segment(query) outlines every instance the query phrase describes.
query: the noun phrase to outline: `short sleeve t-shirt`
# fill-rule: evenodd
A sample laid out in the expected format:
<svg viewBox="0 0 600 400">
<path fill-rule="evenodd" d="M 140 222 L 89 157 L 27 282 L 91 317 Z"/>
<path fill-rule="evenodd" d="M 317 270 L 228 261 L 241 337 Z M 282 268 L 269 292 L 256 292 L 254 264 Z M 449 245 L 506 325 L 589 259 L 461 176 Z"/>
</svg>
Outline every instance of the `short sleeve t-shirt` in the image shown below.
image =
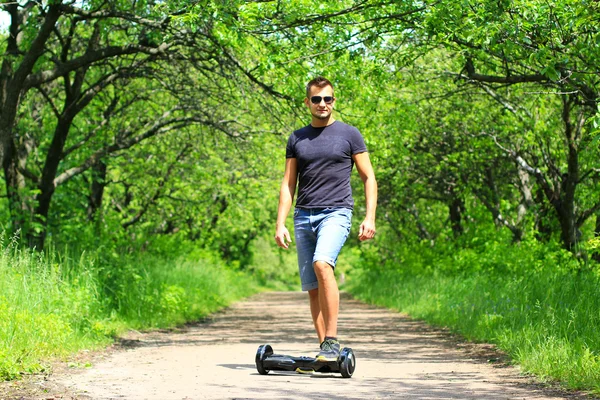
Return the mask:
<svg viewBox="0 0 600 400">
<path fill-rule="evenodd" d="M 353 209 L 354 203 L 350 183 L 350 178 L 354 163 L 352 157 L 355 154 L 367 151 L 364 140 L 357 128 L 339 121 L 335 121 L 329 126 L 316 128 L 310 125 L 295 131 L 289 138 L 286 150 L 286 158 L 296 158 L 298 170 L 298 196 L 296 202 L 296 207 L 307 208 L 343 207 Z"/>
</svg>

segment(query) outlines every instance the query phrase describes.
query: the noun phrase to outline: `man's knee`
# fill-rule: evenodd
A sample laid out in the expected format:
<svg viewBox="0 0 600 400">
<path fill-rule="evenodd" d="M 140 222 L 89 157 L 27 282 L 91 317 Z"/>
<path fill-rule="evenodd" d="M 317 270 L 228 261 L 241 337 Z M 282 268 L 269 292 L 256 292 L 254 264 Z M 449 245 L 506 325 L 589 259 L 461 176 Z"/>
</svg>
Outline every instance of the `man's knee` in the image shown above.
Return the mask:
<svg viewBox="0 0 600 400">
<path fill-rule="evenodd" d="M 314 270 L 320 285 L 328 282 L 335 281 L 334 269 L 331 265 L 326 262 L 322 261 L 315 261 L 313 267 L 314 265 Z"/>
<path fill-rule="evenodd" d="M 315 272 L 319 272 L 324 273 L 333 272 L 333 267 L 328 263 L 324 261 L 316 261 L 315 260 L 314 265 Z"/>
<path fill-rule="evenodd" d="M 318 299 L 318 288 L 310 290 L 308 292 L 310 300 Z"/>
</svg>

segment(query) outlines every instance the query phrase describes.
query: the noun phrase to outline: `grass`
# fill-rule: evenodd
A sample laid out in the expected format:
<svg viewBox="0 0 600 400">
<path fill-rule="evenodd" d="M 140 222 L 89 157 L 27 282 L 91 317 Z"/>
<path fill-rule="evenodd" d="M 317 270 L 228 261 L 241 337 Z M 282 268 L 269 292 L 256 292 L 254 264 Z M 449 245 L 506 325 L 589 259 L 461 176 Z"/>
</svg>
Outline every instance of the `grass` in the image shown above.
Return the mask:
<svg viewBox="0 0 600 400">
<path fill-rule="evenodd" d="M 14 243 L 0 244 L 0 379 L 14 379 L 25 373 L 44 371 L 44 362 L 53 358 L 66 356 L 78 350 L 101 347 L 113 341 L 115 336 L 127 329 L 144 329 L 174 326 L 192 320 L 196 320 L 260 289 L 255 279 L 248 274 L 231 269 L 216 257 L 203 253 L 180 260 L 161 260 L 150 256 L 113 263 L 101 262 L 99 258 L 85 255 L 77 258 L 69 258 L 54 252 L 44 255 L 22 250 Z"/>
<path fill-rule="evenodd" d="M 566 387 L 600 394 L 600 282 L 600 274 L 595 270 L 575 268 L 574 260 L 562 251 L 535 244 L 524 244 L 519 248 L 495 244 L 479 249 L 455 249 L 445 254 L 433 254 L 431 249 L 401 257 L 401 264 L 392 264 L 356 270 L 348 289 L 359 299 L 405 312 L 418 319 L 422 319 L 438 326 L 447 326 L 471 340 L 495 343 L 526 371 L 535 374 L 542 380 L 560 382 Z"/>
</svg>

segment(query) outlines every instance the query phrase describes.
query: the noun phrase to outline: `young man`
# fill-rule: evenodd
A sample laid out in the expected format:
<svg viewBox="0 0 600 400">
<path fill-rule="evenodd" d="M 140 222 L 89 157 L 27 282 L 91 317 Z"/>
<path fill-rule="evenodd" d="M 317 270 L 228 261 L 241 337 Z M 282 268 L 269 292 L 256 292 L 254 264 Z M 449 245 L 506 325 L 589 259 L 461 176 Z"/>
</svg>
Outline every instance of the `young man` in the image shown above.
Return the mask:
<svg viewBox="0 0 600 400">
<path fill-rule="evenodd" d="M 337 339 L 337 325 L 339 309 L 339 293 L 334 271 L 338 255 L 350 231 L 352 214 L 354 204 L 350 184 L 350 177 L 354 163 L 364 184 L 366 196 L 366 216 L 359 229 L 358 237 L 361 241 L 374 238 L 375 232 L 375 217 L 377 198 L 377 184 L 364 140 L 356 128 L 334 119 L 332 113 L 335 104 L 334 89 L 330 81 L 318 76 L 307 84 L 304 102 L 312 114 L 311 124 L 293 132 L 287 143 L 285 172 L 280 191 L 275 240 L 280 247 L 287 249 L 291 240 L 289 232 L 285 226 L 285 221 L 290 210 L 298 182 L 298 196 L 294 213 L 294 226 L 299 268 L 303 291 L 308 291 L 311 312 L 321 349 L 317 356 L 318 361 L 336 361 L 340 351 L 340 345 Z"/>
</svg>

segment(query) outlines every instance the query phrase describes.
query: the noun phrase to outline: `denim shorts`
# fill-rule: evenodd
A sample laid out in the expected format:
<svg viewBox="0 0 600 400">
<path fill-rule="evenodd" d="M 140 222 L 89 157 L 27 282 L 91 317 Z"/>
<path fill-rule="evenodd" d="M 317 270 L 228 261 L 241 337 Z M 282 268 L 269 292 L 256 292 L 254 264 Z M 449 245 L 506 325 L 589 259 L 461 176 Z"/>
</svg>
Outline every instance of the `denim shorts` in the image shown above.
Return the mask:
<svg viewBox="0 0 600 400">
<path fill-rule="evenodd" d="M 322 208 L 310 209 L 294 208 L 294 227 L 296 244 L 298 255 L 298 263 L 303 292 L 318 288 L 318 281 L 312 264 L 317 261 L 324 261 L 334 268 L 340 251 L 348 236 L 351 228 L 352 210 L 347 208 L 338 207 Z"/>
</svg>

